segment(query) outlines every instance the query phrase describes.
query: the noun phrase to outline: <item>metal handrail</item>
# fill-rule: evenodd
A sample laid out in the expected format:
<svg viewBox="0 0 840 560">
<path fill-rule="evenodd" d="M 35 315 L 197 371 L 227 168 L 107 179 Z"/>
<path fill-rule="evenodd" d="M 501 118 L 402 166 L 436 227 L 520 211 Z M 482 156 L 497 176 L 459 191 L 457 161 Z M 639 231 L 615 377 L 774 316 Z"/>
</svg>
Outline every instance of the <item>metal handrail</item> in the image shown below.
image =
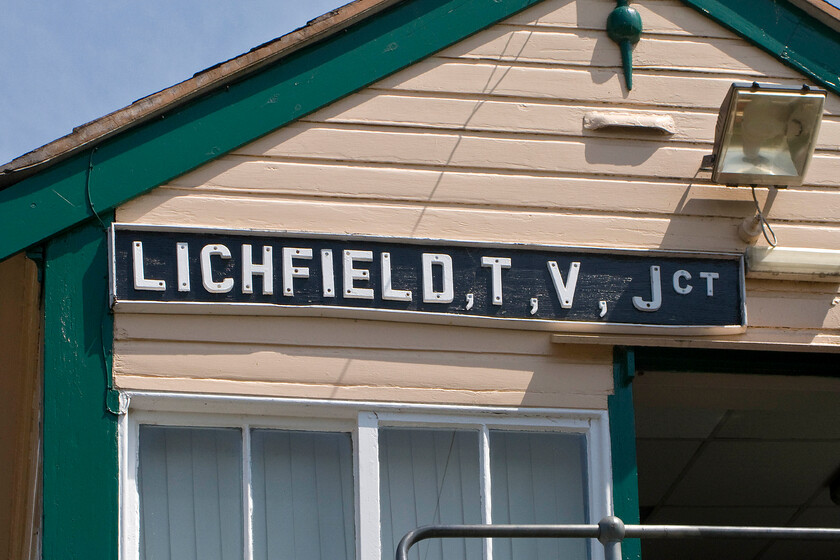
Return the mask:
<svg viewBox="0 0 840 560">
<path fill-rule="evenodd" d="M 396 560 L 408 560 L 408 551 L 415 543 L 432 538 L 596 538 L 604 547 L 606 560 L 621 560 L 621 542 L 626 538 L 654 538 L 659 539 L 682 538 L 721 538 L 807 540 L 835 540 L 840 542 L 840 529 L 828 528 L 754 527 L 670 525 L 626 525 L 616 516 L 606 516 L 596 525 L 432 525 L 421 527 L 407 533 L 399 542 L 396 553 Z"/>
</svg>

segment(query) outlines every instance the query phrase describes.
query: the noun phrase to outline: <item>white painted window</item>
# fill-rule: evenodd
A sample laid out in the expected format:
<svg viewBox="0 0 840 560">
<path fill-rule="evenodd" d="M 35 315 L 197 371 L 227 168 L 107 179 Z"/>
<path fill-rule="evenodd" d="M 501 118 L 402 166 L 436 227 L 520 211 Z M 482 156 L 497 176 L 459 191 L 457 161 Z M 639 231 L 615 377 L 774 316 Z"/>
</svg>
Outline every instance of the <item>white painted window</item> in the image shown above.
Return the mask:
<svg viewBox="0 0 840 560">
<path fill-rule="evenodd" d="M 122 559 L 196 559 L 391 560 L 400 537 L 410 530 L 426 524 L 533 523 L 593 523 L 611 511 L 607 430 L 605 412 L 432 406 L 149 394 L 134 394 L 129 412 L 121 423 Z M 412 560 L 511 560 L 525 557 L 532 560 L 602 558 L 601 547 L 579 540 L 447 539 L 424 541 L 412 549 Z"/>
<path fill-rule="evenodd" d="M 557 524 L 586 523 L 586 471 L 583 436 L 553 432 L 526 433 L 497 430 L 490 430 L 490 467 L 493 522 L 504 524 Z M 508 539 L 495 539 L 493 550 L 494 560 L 511 560 L 525 558 L 537 560 L 586 557 L 586 544 L 584 540 Z"/>
<path fill-rule="evenodd" d="M 241 438 L 238 430 L 221 428 L 197 428 L 142 426 L 140 432 L 140 502 L 141 522 L 140 557 L 149 559 L 164 558 L 200 558 L 209 560 L 235 558 L 243 549 L 242 521 L 243 520 Z"/>
<path fill-rule="evenodd" d="M 479 524 L 483 522 L 480 485 L 479 434 L 476 430 L 381 428 L 379 432 L 380 464 L 380 506 L 382 558 L 390 560 L 402 535 L 420 526 L 434 524 Z M 464 540 L 447 539 L 422 542 L 411 550 L 411 559 L 433 560 L 452 559 L 480 560 L 482 556 L 481 542 L 474 539 Z"/>
<path fill-rule="evenodd" d="M 253 559 L 258 560 L 293 558 L 317 560 L 350 560 L 354 558 L 354 498 L 351 438 L 349 433 L 309 432 L 274 429 L 251 429 L 251 492 L 253 507 L 252 527 Z"/>
</svg>

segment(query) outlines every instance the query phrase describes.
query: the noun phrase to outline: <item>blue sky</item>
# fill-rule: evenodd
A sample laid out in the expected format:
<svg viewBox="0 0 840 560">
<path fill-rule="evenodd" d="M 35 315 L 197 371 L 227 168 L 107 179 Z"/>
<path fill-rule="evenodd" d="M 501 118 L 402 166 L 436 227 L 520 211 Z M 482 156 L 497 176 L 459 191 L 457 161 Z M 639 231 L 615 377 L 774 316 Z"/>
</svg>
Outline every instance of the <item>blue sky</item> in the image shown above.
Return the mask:
<svg viewBox="0 0 840 560">
<path fill-rule="evenodd" d="M 222 2 L 210 0 L 145 0 L 141 2 L 122 0 L 4 0 L 0 25 L 0 66 L 4 74 L 0 80 L 0 164 L 69 133 L 73 128 L 125 106 L 138 99 L 187 79 L 196 72 L 247 51 L 251 48 L 303 25 L 309 20 L 341 5 L 350 0 L 242 0 Z"/>
</svg>

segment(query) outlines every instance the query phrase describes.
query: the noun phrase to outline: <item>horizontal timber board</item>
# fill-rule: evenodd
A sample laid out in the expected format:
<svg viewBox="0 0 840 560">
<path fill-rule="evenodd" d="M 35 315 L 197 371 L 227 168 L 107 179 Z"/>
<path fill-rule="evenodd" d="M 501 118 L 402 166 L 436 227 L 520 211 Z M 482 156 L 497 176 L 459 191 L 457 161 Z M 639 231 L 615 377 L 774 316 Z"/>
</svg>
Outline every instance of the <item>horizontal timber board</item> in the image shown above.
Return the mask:
<svg viewBox="0 0 840 560">
<path fill-rule="evenodd" d="M 742 40 L 738 36 L 695 11 L 682 4 L 675 2 L 645 0 L 632 2 L 632 6 L 638 11 L 642 19 L 645 34 L 668 34 L 697 37 L 715 37 Z M 563 0 L 543 3 L 527 9 L 507 19 L 504 23 L 548 27 L 595 29 L 604 29 L 608 14 L 616 8 L 614 0 L 604 0 L 581 2 L 570 0 Z"/>
<path fill-rule="evenodd" d="M 616 178 L 542 177 L 522 174 L 512 175 L 337 164 L 306 163 L 225 157 L 177 179 L 170 186 L 185 192 L 171 192 L 170 196 L 211 194 L 236 197 L 256 197 L 284 196 L 320 198 L 484 206 L 513 209 L 538 208 L 559 211 L 583 211 L 635 215 L 680 215 L 744 218 L 754 215 L 754 206 L 749 189 L 700 184 L 653 182 Z M 816 189 L 783 189 L 772 194 L 766 189 L 757 189 L 757 197 L 766 216 L 772 220 L 836 223 L 840 220 L 840 189 L 829 187 Z M 171 190 L 169 185 L 160 190 Z"/>
<path fill-rule="evenodd" d="M 783 292 L 765 292 L 751 293 L 747 291 L 747 303 L 748 325 L 756 327 L 781 327 L 793 329 L 813 329 L 823 331 L 833 331 L 840 336 L 840 306 L 833 304 L 835 294 L 815 294 Z"/>
<path fill-rule="evenodd" d="M 736 234 L 741 219 L 712 218 L 677 216 L 672 218 L 569 214 L 545 211 L 514 212 L 506 210 L 353 202 L 322 202 L 249 197 L 244 199 L 221 196 L 179 196 L 168 190 L 158 189 L 119 207 L 116 221 L 157 225 L 190 225 L 208 227 L 256 229 L 338 234 L 378 235 L 416 238 L 495 242 L 513 242 L 552 245 L 643 248 L 684 251 L 743 252 L 744 246 Z M 786 247 L 835 248 L 840 246 L 840 227 L 794 225 L 779 223 L 773 228 Z"/>
<path fill-rule="evenodd" d="M 701 408 L 723 410 L 732 409 L 740 411 L 753 410 L 764 410 L 784 417 L 797 410 L 831 410 L 832 399 L 836 403 L 838 388 L 836 379 L 811 377 L 804 383 L 798 377 L 782 375 L 764 375 L 759 382 L 753 375 L 729 375 L 725 373 L 694 373 L 668 372 L 668 375 L 642 375 L 637 378 L 645 385 L 638 392 L 637 406 L 697 409 Z M 785 442 L 788 453 L 795 452 L 790 442 Z M 825 449 L 828 444 L 820 442 L 821 449 Z M 797 440 L 801 445 L 804 440 Z"/>
<path fill-rule="evenodd" d="M 476 391 L 435 388 L 427 389 L 421 388 L 347 386 L 284 383 L 280 382 L 246 382 L 217 379 L 170 378 L 132 375 L 115 375 L 115 386 L 120 389 L 142 391 L 168 391 L 175 392 L 298 398 L 420 403 L 567 408 L 596 409 L 607 409 L 607 394 L 553 393 L 542 393 L 511 390 L 501 391 Z"/>
<path fill-rule="evenodd" d="M 246 381 L 280 381 L 298 383 L 368 386 L 383 386 L 462 389 L 471 390 L 512 390 L 546 392 L 604 393 L 611 389 L 611 381 L 606 374 L 611 367 L 609 363 L 571 363 L 558 359 L 502 354 L 479 355 L 456 352 L 428 352 L 366 349 L 311 347 L 304 348 L 275 345 L 232 345 L 195 342 L 147 341 L 116 341 L 114 352 L 114 375 L 140 373 L 148 375 L 224 379 Z"/>
<path fill-rule="evenodd" d="M 582 104 L 569 104 L 499 99 L 494 100 L 422 96 L 365 90 L 335 103 L 305 118 L 302 122 L 338 123 L 356 125 L 380 125 L 460 131 L 482 131 L 527 134 L 549 134 L 558 138 L 565 136 L 576 137 L 587 136 L 609 138 L 621 138 L 637 141 L 667 142 L 677 141 L 708 145 L 707 150 L 711 153 L 718 114 L 705 111 L 670 110 L 661 108 L 635 109 L 621 107 L 607 108 Z M 584 116 L 593 113 L 618 113 L 625 115 L 668 117 L 673 119 L 675 131 L 671 136 L 650 130 L 634 128 L 597 131 L 584 128 Z M 840 151 L 840 121 L 827 117 L 821 124 L 817 148 L 821 151 Z"/>
<path fill-rule="evenodd" d="M 762 329 L 750 328 L 745 334 L 729 337 L 658 337 L 627 335 L 610 335 L 602 336 L 567 334 L 552 334 L 552 341 L 559 345 L 581 345 L 585 344 L 613 346 L 627 346 L 712 349 L 728 349 L 743 350 L 833 353 L 840 353 L 840 334 L 833 335 L 804 330 Z"/>
<path fill-rule="evenodd" d="M 795 410 L 836 410 L 836 401 L 840 392 L 840 384 L 836 378 L 810 376 L 805 384 L 796 375 L 798 356 L 786 356 L 784 365 L 775 369 L 785 372 L 780 375 L 763 375 L 758 380 L 754 376 L 760 372 L 751 371 L 751 375 L 731 375 L 727 372 L 708 373 L 703 371 L 671 372 L 665 375 L 642 375 L 637 378 L 639 383 L 644 385 L 644 390 L 638 391 L 638 404 L 642 406 L 678 408 L 683 407 L 689 408 L 753 410 L 767 410 L 778 414 Z M 743 370 L 750 367 L 750 356 L 745 356 L 746 365 L 736 364 Z M 727 362 L 722 362 L 719 367 L 726 367 Z M 669 356 L 674 351 L 666 351 Z"/>
<path fill-rule="evenodd" d="M 449 129 L 519 133 L 548 134 L 559 136 L 606 136 L 661 141 L 665 138 L 698 143 L 712 143 L 717 115 L 706 112 L 672 111 L 657 109 L 640 110 L 617 107 L 611 109 L 595 106 L 559 104 L 543 102 L 496 99 L 492 100 L 422 96 L 365 90 L 335 103 L 307 117 L 303 122 L 347 123 L 351 124 L 409 126 L 432 129 L 441 128 Z M 674 120 L 676 132 L 671 137 L 634 129 L 623 131 L 617 130 L 607 133 L 584 129 L 584 116 L 590 113 L 607 111 L 625 114 L 668 116 Z M 840 129 L 837 133 L 837 146 L 840 147 Z M 821 128 L 821 141 L 827 132 Z"/>
<path fill-rule="evenodd" d="M 747 277 L 746 282 L 746 288 L 748 292 L 752 292 L 757 294 L 761 292 L 782 292 L 795 291 L 800 293 L 819 294 L 840 294 L 840 282 L 835 283 L 816 281 L 796 281 L 772 279 L 763 278 L 759 279 Z"/>
<path fill-rule="evenodd" d="M 442 326 L 403 324 L 396 325 L 386 322 L 296 317 L 272 317 L 136 314 L 116 313 L 115 340 L 128 341 L 177 341 L 201 343 L 268 345 L 276 344 L 286 347 L 317 347 L 459 352 L 470 354 L 498 353 L 548 356 L 570 363 L 608 363 L 609 356 L 584 351 L 580 348 L 570 347 L 561 352 L 549 345 L 546 334 L 510 330 L 470 329 Z M 832 303 L 836 294 L 830 293 L 748 291 L 747 306 L 750 328 L 808 329 L 827 333 L 832 330 L 840 337 L 840 307 Z"/>
<path fill-rule="evenodd" d="M 285 346 L 300 346 L 404 350 L 518 354 L 550 356 L 571 363 L 611 363 L 611 355 L 603 352 L 592 352 L 586 348 L 570 347 L 561 352 L 551 345 L 547 333 L 541 332 L 495 329 L 474 329 L 449 326 L 321 318 L 196 315 L 117 313 L 115 317 L 115 340 L 170 340 L 240 344 L 281 344 Z"/>
<path fill-rule="evenodd" d="M 620 49 L 607 36 L 606 31 L 580 30 L 570 32 L 533 29 L 512 29 L 508 26 L 498 26 L 464 40 L 438 53 L 439 58 L 461 58 L 515 62 L 530 62 L 597 67 L 621 67 Z M 708 38 L 704 39 L 670 38 L 644 36 L 633 49 L 633 68 L 656 68 L 715 74 L 733 72 L 746 76 L 803 79 L 801 75 L 766 53 L 745 42 Z"/>
<path fill-rule="evenodd" d="M 594 68 L 589 70 L 578 69 L 519 66 L 508 64 L 459 61 L 432 58 L 417 63 L 409 68 L 373 84 L 372 88 L 408 91 L 483 94 L 490 96 L 508 96 L 560 100 L 587 100 L 611 105 L 683 107 L 690 108 L 702 108 L 717 112 L 732 82 L 739 79 L 736 74 L 720 76 L 706 74 L 690 75 L 682 73 L 673 75 L 659 72 L 634 71 L 633 88 L 630 93 L 625 90 L 622 76 L 615 70 Z M 828 115 L 840 115 L 840 97 L 829 95 L 824 109 Z M 769 83 L 796 86 L 801 86 L 805 78 L 765 80 Z"/>
<path fill-rule="evenodd" d="M 657 178 L 690 178 L 696 174 L 707 149 L 654 142 L 629 142 L 619 139 L 590 137 L 572 140 L 537 139 L 461 133 L 428 132 L 421 134 L 414 132 L 393 132 L 385 130 L 358 130 L 303 123 L 296 123 L 237 150 L 236 154 L 251 157 L 265 157 L 420 165 L 448 166 L 494 170 L 510 170 L 609 175 L 613 174 Z M 837 172 L 838 159 L 835 155 L 815 154 L 808 172 L 808 185 L 840 186 L 840 176 Z"/>
</svg>

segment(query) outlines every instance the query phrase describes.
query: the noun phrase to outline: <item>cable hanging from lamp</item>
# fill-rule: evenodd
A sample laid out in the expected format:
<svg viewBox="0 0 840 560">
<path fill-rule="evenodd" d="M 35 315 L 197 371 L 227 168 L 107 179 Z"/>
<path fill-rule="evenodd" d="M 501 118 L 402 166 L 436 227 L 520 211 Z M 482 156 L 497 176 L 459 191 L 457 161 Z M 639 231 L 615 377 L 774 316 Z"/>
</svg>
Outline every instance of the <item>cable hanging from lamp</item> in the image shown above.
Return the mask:
<svg viewBox="0 0 840 560">
<path fill-rule="evenodd" d="M 755 189 L 755 185 L 752 185 L 751 188 L 753 201 L 757 214 L 753 220 L 760 229 L 762 234 L 767 242 L 772 247 L 777 247 L 777 238 L 773 230 L 762 211 L 757 200 Z"/>
</svg>

